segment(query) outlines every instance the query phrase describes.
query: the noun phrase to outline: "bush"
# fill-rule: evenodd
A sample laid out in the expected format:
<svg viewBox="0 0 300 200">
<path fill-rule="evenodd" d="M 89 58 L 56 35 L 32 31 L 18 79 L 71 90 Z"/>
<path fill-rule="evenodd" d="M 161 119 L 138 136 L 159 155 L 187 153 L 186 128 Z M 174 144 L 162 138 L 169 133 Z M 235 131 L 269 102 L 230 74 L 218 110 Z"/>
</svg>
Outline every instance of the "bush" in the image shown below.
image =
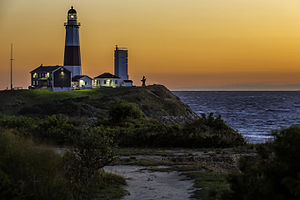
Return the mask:
<svg viewBox="0 0 300 200">
<path fill-rule="evenodd" d="M 110 108 L 109 113 L 110 119 L 112 123 L 117 124 L 118 124 L 131 119 L 140 119 L 144 116 L 143 115 L 142 111 L 138 108 L 136 104 L 132 103 L 130 103 L 118 102 Z"/>
<path fill-rule="evenodd" d="M 80 135 L 82 131 L 80 125 L 72 123 L 68 118 L 61 116 L 63 115 L 53 115 L 48 117 L 48 119 L 41 122 L 36 130 L 34 130 L 34 136 L 38 138 L 44 140 L 48 140 L 53 141 L 58 144 L 72 144 L 77 137 L 80 137 Z"/>
<path fill-rule="evenodd" d="M 26 117 L 6 116 L 1 116 L 0 114 L 0 127 L 4 129 L 16 129 L 23 132 L 24 134 L 28 135 L 31 131 L 36 129 L 37 128 L 40 121 L 39 119 L 35 119 Z"/>
<path fill-rule="evenodd" d="M 35 147 L 31 141 L 25 140 L 8 132 L 0 132 L 0 153 L 1 151 L 0 160 L 0 199 L 17 199 L 40 200 L 40 199 L 47 200 L 53 200 L 57 199 L 62 200 L 72 200 L 73 198 L 71 191 L 66 182 L 60 175 L 61 173 L 61 167 L 62 161 L 60 157 L 53 152 Z"/>
<path fill-rule="evenodd" d="M 228 178 L 231 185 L 231 190 L 223 195 L 223 199 L 240 200 L 255 200 L 260 199 L 269 200 L 283 200 L 287 199 L 292 200 L 300 199 L 300 132 L 300 127 L 294 126 L 287 129 L 274 133 L 275 140 L 273 142 L 261 145 L 258 151 L 257 157 L 240 160 L 240 166 L 241 174 L 233 174 Z"/>
<path fill-rule="evenodd" d="M 87 200 L 95 198 L 100 186 L 103 185 L 102 177 L 104 173 L 102 170 L 103 167 L 109 164 L 113 161 L 115 153 L 114 148 L 114 143 L 112 135 L 110 133 L 99 127 L 95 127 L 90 129 L 74 142 L 74 147 L 64 155 L 64 169 L 66 172 L 66 176 L 71 186 L 72 184 L 72 190 L 76 197 L 76 199 L 80 199 Z"/>
<path fill-rule="evenodd" d="M 222 119 L 220 115 L 214 119 L 213 113 L 210 113 L 208 117 L 203 113 L 201 118 L 185 124 L 182 131 L 185 135 L 191 138 L 191 144 L 195 146 L 198 145 L 202 147 L 230 147 L 237 146 L 245 144 L 245 141 L 241 134 L 236 131 L 227 125 Z"/>
<path fill-rule="evenodd" d="M 95 127 L 86 130 L 73 139 L 73 144 L 74 148 L 70 149 L 63 157 L 51 151 L 37 146 L 30 140 L 20 137 L 21 134 L 14 130 L 14 134 L 9 130 L 0 133 L 0 199 L 49 200 L 70 200 L 74 199 L 79 200 L 106 199 L 119 198 L 125 194 L 121 186 L 125 184 L 125 180 L 121 177 L 114 175 L 105 173 L 102 168 L 113 161 L 115 153 L 115 147 L 112 135 L 105 129 L 99 127 Z M 54 117 L 44 122 L 50 126 L 45 126 L 50 129 L 55 129 L 55 126 L 60 127 L 69 127 L 68 122 Z"/>
<path fill-rule="evenodd" d="M 231 147 L 246 144 L 243 138 L 239 133 L 228 126 L 220 117 L 214 118 L 211 113 L 208 117 L 204 116 L 197 120 L 182 125 L 176 124 L 163 124 L 157 121 L 153 121 L 142 119 L 131 120 L 124 122 L 121 124 L 111 126 L 111 129 L 118 135 L 117 140 L 122 147 L 172 147 L 195 148 L 218 147 Z"/>
</svg>

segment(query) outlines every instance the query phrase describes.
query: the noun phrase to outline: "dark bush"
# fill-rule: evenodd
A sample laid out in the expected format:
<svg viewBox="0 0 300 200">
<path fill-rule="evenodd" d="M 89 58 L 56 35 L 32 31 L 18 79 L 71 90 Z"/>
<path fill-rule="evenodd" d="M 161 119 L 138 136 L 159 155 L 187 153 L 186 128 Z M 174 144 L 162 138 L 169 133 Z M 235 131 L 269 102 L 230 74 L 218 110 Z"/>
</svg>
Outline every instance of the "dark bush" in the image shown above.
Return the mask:
<svg viewBox="0 0 300 200">
<path fill-rule="evenodd" d="M 39 119 L 35 119 L 26 117 L 6 116 L 1 116 L 0 114 L 0 127 L 6 129 L 16 129 L 21 130 L 27 132 L 29 132 L 37 128 L 40 121 Z"/>
<path fill-rule="evenodd" d="M 245 144 L 243 137 L 239 133 L 228 126 L 226 124 L 220 117 L 214 118 L 211 113 L 208 117 L 204 116 L 197 120 L 184 124 L 183 126 L 178 124 L 163 124 L 157 121 L 146 120 L 144 119 L 129 120 L 120 124 L 111 126 L 111 129 L 118 133 L 118 141 L 120 146 L 127 147 L 177 147 L 192 148 L 215 147 L 228 147 L 237 146 Z"/>
<path fill-rule="evenodd" d="M 58 144 L 72 144 L 74 139 L 78 139 L 76 138 L 81 136 L 80 135 L 82 131 L 80 125 L 72 123 L 68 118 L 61 116 L 63 115 L 53 115 L 48 117 L 48 119 L 41 122 L 36 130 L 33 131 L 34 135 L 40 139 L 45 140 L 51 140 Z"/>
<path fill-rule="evenodd" d="M 102 170 L 103 167 L 111 163 L 114 159 L 115 154 L 113 136 L 108 132 L 106 130 L 99 127 L 95 127 L 90 129 L 74 142 L 74 147 L 64 155 L 64 168 L 66 175 L 68 181 L 72 187 L 72 190 L 75 195 L 76 199 L 80 199 L 84 200 L 95 199 L 100 186 L 103 184 L 103 177 L 104 173 Z"/>
<path fill-rule="evenodd" d="M 60 157 L 51 151 L 38 148 L 34 146 L 32 142 L 25 140 L 6 131 L 0 133 L 0 153 L 1 151 L 0 160 L 0 199 L 8 199 L 41 200 L 39 199 L 48 200 L 72 200 L 73 198 L 71 191 L 65 180 L 60 176 L 61 172 L 62 161 Z"/>
<path fill-rule="evenodd" d="M 240 166 L 241 174 L 233 174 L 228 178 L 231 185 L 231 189 L 229 192 L 225 193 L 223 199 L 238 200 L 256 200 L 260 199 L 269 200 L 300 200 L 300 131 L 300 127 L 293 126 L 287 129 L 274 133 L 275 141 L 260 146 L 257 157 L 246 158 L 240 161 Z"/>
<path fill-rule="evenodd" d="M 133 119 L 140 119 L 144 116 L 143 115 L 142 111 L 138 108 L 136 104 L 132 103 L 130 103 L 118 102 L 110 108 L 109 112 L 109 116 L 112 123 L 116 124 L 121 123 L 128 120 Z"/>
</svg>

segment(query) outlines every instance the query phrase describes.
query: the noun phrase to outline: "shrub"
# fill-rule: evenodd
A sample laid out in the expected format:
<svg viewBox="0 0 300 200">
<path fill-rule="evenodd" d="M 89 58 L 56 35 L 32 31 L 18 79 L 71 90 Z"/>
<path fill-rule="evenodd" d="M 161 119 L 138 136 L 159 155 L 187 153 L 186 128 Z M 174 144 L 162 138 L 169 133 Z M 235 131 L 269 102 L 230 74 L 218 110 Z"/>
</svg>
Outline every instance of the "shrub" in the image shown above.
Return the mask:
<svg viewBox="0 0 300 200">
<path fill-rule="evenodd" d="M 71 191 L 66 182 L 60 175 L 62 171 L 60 171 L 62 162 L 61 158 L 53 152 L 35 147 L 31 141 L 26 140 L 14 135 L 9 132 L 0 132 L 0 153 L 1 151 L 0 160 L 0 199 L 10 199 L 41 200 L 39 199 L 48 200 L 72 200 L 73 198 Z"/>
<path fill-rule="evenodd" d="M 287 129 L 274 133 L 275 140 L 273 142 L 261 145 L 258 151 L 258 156 L 253 158 L 244 159 L 240 161 L 240 166 L 241 174 L 233 174 L 228 178 L 231 185 L 231 190 L 223 195 L 223 199 L 242 200 L 242 199 L 253 200 L 262 199 L 279 200 L 283 200 L 287 199 L 292 200 L 300 199 L 300 143 L 300 127 L 293 126 Z"/>
<path fill-rule="evenodd" d="M 64 117 L 61 115 L 53 115 L 48 117 L 48 119 L 43 121 L 39 124 L 38 129 L 34 130 L 34 132 L 35 136 L 41 139 L 45 139 L 54 141 L 58 144 L 72 144 L 76 138 L 80 136 L 81 132 L 81 127 L 78 125 L 73 124 L 68 118 Z"/>
<path fill-rule="evenodd" d="M 22 131 L 23 133 L 26 132 L 27 134 L 33 130 L 37 128 L 40 121 L 37 119 L 30 118 L 26 117 L 6 116 L 0 116 L 0 127 L 4 129 L 16 129 Z"/>
<path fill-rule="evenodd" d="M 88 130 L 79 137 L 74 143 L 74 148 L 67 152 L 64 156 L 64 169 L 66 172 L 66 176 L 69 182 L 72 186 L 72 190 L 76 197 L 76 199 L 83 199 L 85 200 L 94 199 L 96 193 L 99 189 L 98 186 L 102 184 L 102 177 L 103 173 L 102 168 L 112 162 L 115 154 L 113 137 L 110 133 L 99 127 L 95 127 Z"/>
<path fill-rule="evenodd" d="M 136 104 L 132 103 L 130 103 L 118 102 L 110 108 L 109 112 L 109 116 L 112 123 L 117 124 L 118 124 L 131 119 L 141 119 L 143 115 L 142 111 L 138 108 Z"/>
<path fill-rule="evenodd" d="M 130 120 L 117 125 L 113 125 L 111 128 L 117 133 L 120 146 L 129 147 L 177 147 L 192 148 L 215 147 L 228 147 L 237 146 L 245 144 L 243 137 L 239 133 L 228 126 L 220 117 L 214 118 L 211 113 L 208 117 L 204 116 L 200 119 L 189 122 L 183 125 L 175 124 L 163 124 L 157 121 L 153 121 L 142 119 Z"/>
</svg>

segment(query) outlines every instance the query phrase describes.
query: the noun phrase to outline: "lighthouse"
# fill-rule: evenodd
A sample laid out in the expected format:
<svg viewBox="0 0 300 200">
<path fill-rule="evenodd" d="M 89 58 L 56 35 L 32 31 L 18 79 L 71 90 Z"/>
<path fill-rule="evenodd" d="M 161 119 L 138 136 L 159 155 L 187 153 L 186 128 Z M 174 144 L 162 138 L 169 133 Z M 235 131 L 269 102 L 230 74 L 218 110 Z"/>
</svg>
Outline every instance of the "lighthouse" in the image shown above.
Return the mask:
<svg viewBox="0 0 300 200">
<path fill-rule="evenodd" d="M 77 14 L 76 10 L 72 6 L 70 10 L 68 12 L 68 16 L 67 23 L 65 23 L 66 33 L 65 45 L 64 62 L 64 67 L 72 73 L 72 77 L 79 75 L 81 75 L 81 61 L 80 48 L 79 35 L 79 31 L 80 23 L 77 22 Z"/>
</svg>

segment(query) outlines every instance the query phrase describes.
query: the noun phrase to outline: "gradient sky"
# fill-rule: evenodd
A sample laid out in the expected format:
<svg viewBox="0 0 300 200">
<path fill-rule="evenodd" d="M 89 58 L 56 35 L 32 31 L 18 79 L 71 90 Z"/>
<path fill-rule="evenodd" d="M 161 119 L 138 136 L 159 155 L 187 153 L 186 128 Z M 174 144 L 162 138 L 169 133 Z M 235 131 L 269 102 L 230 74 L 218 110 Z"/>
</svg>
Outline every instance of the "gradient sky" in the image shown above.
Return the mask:
<svg viewBox="0 0 300 200">
<path fill-rule="evenodd" d="M 148 83 L 161 83 L 172 89 L 300 89 L 300 0 L 294 0 L 147 0 L 9 0 L 0 0 L 0 89 L 6 88 L 9 84 L 9 59 L 10 43 L 13 42 L 15 47 L 14 80 L 14 85 L 27 88 L 30 81 L 29 72 L 41 64 L 48 65 L 63 65 L 63 59 L 65 32 L 63 24 L 66 20 L 67 11 L 73 4 L 77 12 L 81 23 L 80 34 L 83 73 L 93 77 L 105 72 L 113 72 L 113 53 L 114 45 L 118 44 L 129 49 L 129 74 L 136 85 L 140 85 L 140 80 L 143 74 L 148 78 Z"/>
</svg>

